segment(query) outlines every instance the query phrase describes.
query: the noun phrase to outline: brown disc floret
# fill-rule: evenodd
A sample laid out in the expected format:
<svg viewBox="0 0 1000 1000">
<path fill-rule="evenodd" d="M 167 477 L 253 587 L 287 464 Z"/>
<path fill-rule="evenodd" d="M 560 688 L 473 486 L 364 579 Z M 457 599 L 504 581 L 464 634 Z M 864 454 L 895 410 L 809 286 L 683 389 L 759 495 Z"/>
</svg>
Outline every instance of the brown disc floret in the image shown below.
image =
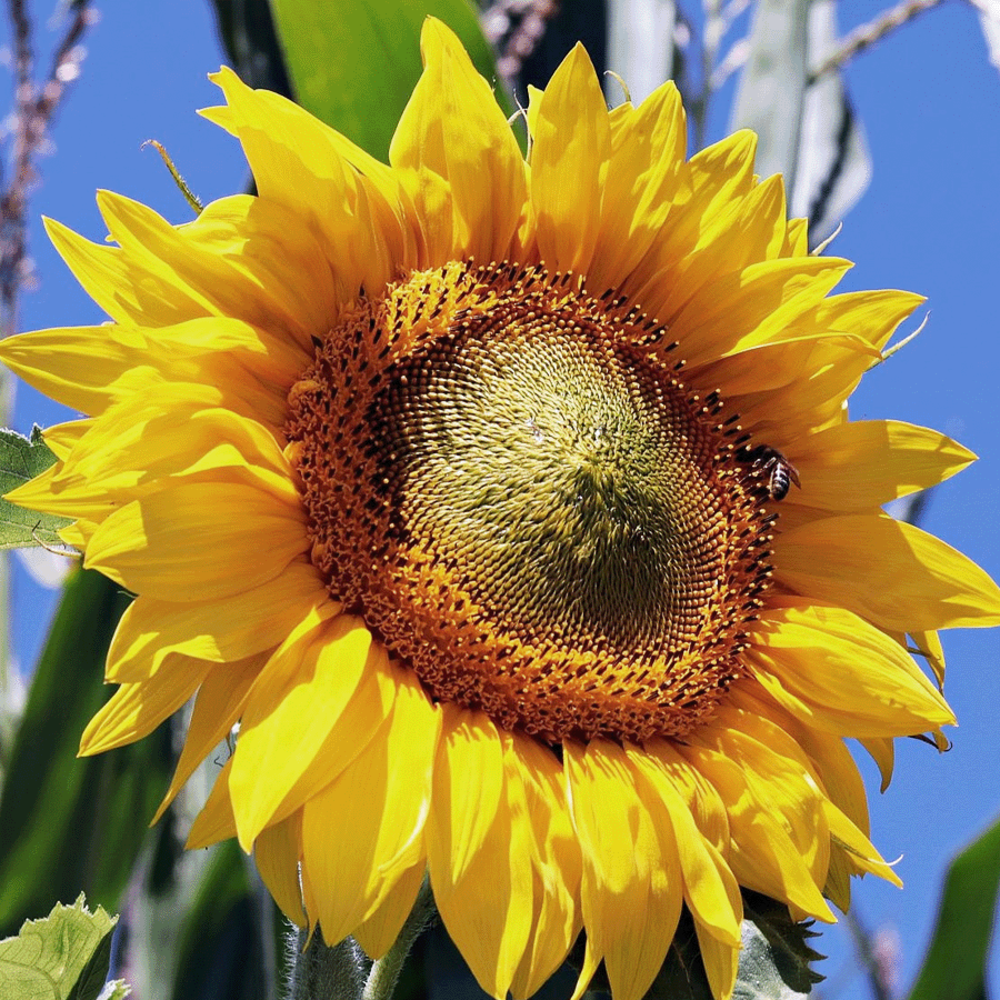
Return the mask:
<svg viewBox="0 0 1000 1000">
<path fill-rule="evenodd" d="M 359 613 L 394 656 L 414 670 L 432 697 L 485 711 L 498 725 L 557 742 L 569 737 L 641 740 L 657 735 L 681 736 L 706 716 L 741 670 L 740 656 L 767 580 L 771 522 L 760 472 L 739 459 L 733 422 L 721 422 L 719 397 L 695 398 L 677 376 L 681 366 L 662 329 L 621 298 L 588 296 L 580 277 L 510 264 L 455 262 L 435 271 L 415 273 L 356 305 L 318 345 L 314 362 L 291 391 L 288 435 L 310 521 L 312 556 L 334 597 Z"/>
</svg>

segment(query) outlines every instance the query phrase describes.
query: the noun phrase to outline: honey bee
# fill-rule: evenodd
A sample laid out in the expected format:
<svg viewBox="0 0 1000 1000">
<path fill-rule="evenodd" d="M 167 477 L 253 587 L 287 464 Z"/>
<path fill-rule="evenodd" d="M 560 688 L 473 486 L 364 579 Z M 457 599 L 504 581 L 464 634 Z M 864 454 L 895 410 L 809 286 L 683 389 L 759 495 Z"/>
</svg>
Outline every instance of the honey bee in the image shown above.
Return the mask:
<svg viewBox="0 0 1000 1000">
<path fill-rule="evenodd" d="M 786 497 L 792 484 L 801 489 L 801 484 L 797 470 L 781 451 L 768 445 L 759 445 L 752 448 L 746 448 L 741 456 L 741 460 L 749 464 L 751 468 L 760 470 L 768 475 L 767 487 L 770 495 L 775 501 L 780 501 Z"/>
</svg>

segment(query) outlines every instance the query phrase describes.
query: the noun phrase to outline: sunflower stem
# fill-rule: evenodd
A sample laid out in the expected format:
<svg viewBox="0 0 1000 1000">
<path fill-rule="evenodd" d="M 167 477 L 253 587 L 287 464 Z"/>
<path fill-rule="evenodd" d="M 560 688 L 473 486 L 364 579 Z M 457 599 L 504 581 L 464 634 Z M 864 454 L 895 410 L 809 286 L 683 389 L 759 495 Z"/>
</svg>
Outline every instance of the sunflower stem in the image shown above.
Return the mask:
<svg viewBox="0 0 1000 1000">
<path fill-rule="evenodd" d="M 428 878 L 425 876 L 413 908 L 402 928 L 394 944 L 386 954 L 372 965 L 362 996 L 362 1000 L 389 1000 L 393 994 L 406 958 L 415 940 L 436 919 L 437 913 Z"/>
<path fill-rule="evenodd" d="M 362 995 L 368 964 L 368 960 L 353 938 L 347 938 L 334 947 L 327 946 L 318 932 L 310 936 L 308 931 L 300 928 L 288 936 L 291 970 L 287 1000 L 358 1000 Z"/>
</svg>

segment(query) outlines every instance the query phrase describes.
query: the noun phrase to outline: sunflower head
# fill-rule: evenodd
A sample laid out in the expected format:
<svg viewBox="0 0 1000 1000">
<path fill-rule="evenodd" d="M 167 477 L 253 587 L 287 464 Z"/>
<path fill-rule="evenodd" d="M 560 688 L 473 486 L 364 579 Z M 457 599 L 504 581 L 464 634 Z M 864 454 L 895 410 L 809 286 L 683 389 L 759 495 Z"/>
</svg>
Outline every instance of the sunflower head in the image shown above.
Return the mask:
<svg viewBox="0 0 1000 1000">
<path fill-rule="evenodd" d="M 214 76 L 228 103 L 203 114 L 239 138 L 260 193 L 217 201 L 180 227 L 120 195 L 99 196 L 112 245 L 94 244 L 53 223 L 50 236 L 112 325 L 43 331 L 4 341 L 0 354 L 18 374 L 87 417 L 47 431 L 58 464 L 13 495 L 20 504 L 74 518 L 64 535 L 93 567 L 138 595 L 118 626 L 106 670 L 119 689 L 83 735 L 84 754 L 137 740 L 196 694 L 188 738 L 164 806 L 238 721 L 239 738 L 190 834 L 193 846 L 236 835 L 289 918 L 319 928 L 331 944 L 352 933 L 373 957 L 385 953 L 403 924 L 426 872 L 445 925 L 488 994 L 529 997 L 587 932 L 578 995 L 603 960 L 616 1000 L 638 1000 L 656 975 L 686 908 L 716 997 L 732 994 L 740 950 L 741 885 L 786 904 L 794 918 L 834 919 L 826 900 L 847 907 L 851 874 L 897 878 L 869 841 L 865 791 L 844 740 L 857 737 L 889 776 L 893 737 L 941 730 L 954 716 L 911 652 L 940 667 L 939 628 L 1000 623 L 1000 591 L 974 564 L 932 536 L 885 516 L 882 504 L 958 472 L 973 456 L 936 432 L 893 421 L 850 422 L 846 399 L 920 298 L 900 291 L 830 294 L 849 263 L 807 253 L 805 222 L 787 219 L 781 179 L 753 175 L 754 137 L 745 131 L 686 159 L 684 114 L 673 84 L 609 112 L 585 50 L 575 48 L 526 111 L 532 146 L 527 162 L 493 95 L 449 30 L 428 19 L 422 44 L 425 67 L 383 165 L 281 97 L 247 88 L 228 70 Z"/>
<path fill-rule="evenodd" d="M 722 421 L 719 393 L 691 394 L 677 377 L 683 365 L 661 327 L 618 296 L 589 297 L 582 277 L 508 262 L 479 266 L 466 262 L 414 273 L 349 311 L 317 348 L 316 360 L 291 390 L 288 435 L 310 522 L 312 558 L 334 599 L 357 610 L 384 644 L 414 670 L 434 699 L 484 711 L 497 725 L 557 744 L 567 737 L 633 739 L 684 734 L 708 714 L 740 671 L 740 655 L 769 577 L 770 516 L 760 470 L 745 462 L 740 424 Z"/>
</svg>

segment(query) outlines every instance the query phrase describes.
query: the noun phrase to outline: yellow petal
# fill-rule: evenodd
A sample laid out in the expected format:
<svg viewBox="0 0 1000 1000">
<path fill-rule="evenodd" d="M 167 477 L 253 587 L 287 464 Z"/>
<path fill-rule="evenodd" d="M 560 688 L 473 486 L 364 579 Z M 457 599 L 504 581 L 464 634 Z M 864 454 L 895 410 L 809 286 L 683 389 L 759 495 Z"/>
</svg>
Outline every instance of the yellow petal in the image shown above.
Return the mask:
<svg viewBox="0 0 1000 1000">
<path fill-rule="evenodd" d="M 111 235 L 139 273 L 154 276 L 175 294 L 191 299 L 191 316 L 227 316 L 264 329 L 278 329 L 308 346 L 311 334 L 324 334 L 335 319 L 342 304 L 354 297 L 338 289 L 328 263 L 313 235 L 299 217 L 272 201 L 240 195 L 212 203 L 195 222 L 176 228 L 142 203 L 102 190 L 97 202 Z"/>
<path fill-rule="evenodd" d="M 530 855 L 531 833 L 523 799 L 516 784 L 504 782 L 501 741 L 509 740 L 508 734 L 499 734 L 482 714 L 460 710 L 449 712 L 445 705 L 445 734 L 435 775 L 434 806 L 428 828 L 429 868 L 435 900 L 447 930 L 482 988 L 498 1000 L 505 998 L 524 953 L 532 924 L 532 880 L 530 867 L 524 860 Z M 492 768 L 498 764 L 501 770 L 497 804 L 491 809 L 486 801 L 487 823 L 468 812 L 484 800 L 472 792 L 469 803 L 459 809 L 454 797 L 460 783 L 455 768 L 462 762 L 471 766 L 488 759 L 487 769 L 462 776 L 461 784 L 471 786 L 482 780 L 484 785 L 493 785 Z M 459 830 L 468 830 L 475 846 L 471 851 L 457 839 Z M 453 863 L 443 851 L 450 838 L 456 859 Z M 483 906 L 483 885 L 489 885 L 489 905 Z M 438 809 L 439 792 L 448 799 L 446 809 Z"/>
<path fill-rule="evenodd" d="M 60 460 L 65 460 L 72 449 L 81 438 L 87 433 L 94 423 L 93 419 L 79 419 L 49 426 L 43 430 L 43 436 L 46 443 Z M 12 340 L 17 338 L 8 338 L 0 343 L 0 350 Z"/>
<path fill-rule="evenodd" d="M 829 846 L 822 825 L 816 821 L 823 811 L 824 794 L 815 771 L 803 749 L 780 725 L 754 712 L 746 712 L 731 702 L 719 708 L 710 725 L 701 735 L 703 743 L 741 762 L 751 785 L 762 797 L 771 785 L 771 809 L 790 836 L 804 862 L 809 866 L 819 887 L 825 877 Z"/>
<path fill-rule="evenodd" d="M 167 669 L 140 684 L 122 684 L 112 697 L 91 720 L 81 738 L 79 755 L 89 756 L 133 742 L 145 736 L 176 711 L 194 694 L 210 669 L 210 664 L 178 656 Z"/>
<path fill-rule="evenodd" d="M 954 723 L 954 716 L 944 699 L 896 642 L 854 614 L 840 608 L 815 606 L 796 601 L 794 605 L 763 610 L 748 656 L 759 682 L 778 703 L 808 724 L 841 736 L 876 737 L 908 735 Z"/>
<path fill-rule="evenodd" d="M 939 689 L 943 690 L 946 669 L 944 652 L 940 637 L 937 631 L 923 630 L 909 633 L 913 642 L 920 655 L 924 657 L 933 673 Z"/>
<path fill-rule="evenodd" d="M 318 793 L 363 751 L 385 723 L 396 695 L 396 677 L 387 669 L 388 659 L 385 649 L 375 642 L 371 649 L 366 670 L 352 697 L 348 708 L 332 726 L 320 746 L 312 763 L 300 776 L 278 806 L 274 815 L 275 821 L 285 818 Z"/>
<path fill-rule="evenodd" d="M 813 872 L 821 875 L 824 883 L 829 841 L 817 794 L 810 793 L 802 775 L 775 754 L 763 752 L 761 743 L 726 739 L 718 751 L 701 744 L 677 747 L 685 758 L 713 784 L 726 806 L 731 832 L 729 864 L 741 885 L 791 904 L 821 920 L 831 922 L 835 919 L 820 894 Z M 749 748 L 752 752 L 748 760 L 744 755 Z M 712 730 L 717 743 L 719 734 Z"/>
<path fill-rule="evenodd" d="M 884 793 L 890 785 L 894 767 L 894 744 L 892 738 L 869 738 L 860 740 L 861 745 L 867 750 L 878 767 L 881 775 L 881 782 L 880 791 Z"/>
<path fill-rule="evenodd" d="M 421 50 L 425 67 L 398 124 L 390 150 L 390 161 L 409 190 L 426 236 L 429 261 L 435 263 L 470 256 L 483 263 L 506 258 L 527 194 L 525 165 L 513 133 L 486 80 L 479 75 L 455 34 L 436 18 L 426 18 L 421 35 Z M 447 191 L 443 199 L 424 200 L 424 192 Z"/>
<path fill-rule="evenodd" d="M 278 906 L 288 918 L 300 927 L 304 927 L 307 921 L 303 906 L 298 867 L 302 848 L 301 813 L 296 812 L 283 821 L 265 829 L 257 838 L 254 848 L 254 858 L 258 872 Z"/>
<path fill-rule="evenodd" d="M 528 100 L 527 107 L 524 112 L 530 139 L 532 143 L 537 130 L 538 112 L 544 92 L 543 90 L 529 83 L 526 88 Z"/>
<path fill-rule="evenodd" d="M 924 297 L 913 293 L 895 290 L 868 290 L 835 295 L 822 300 L 808 316 L 809 321 L 818 329 L 843 332 L 854 332 L 867 338 L 876 347 L 880 349 L 884 347 L 903 320 L 925 301 Z"/>
<path fill-rule="evenodd" d="M 748 426 L 743 411 L 730 401 L 740 397 L 753 399 L 766 393 L 767 406 L 780 405 L 771 394 L 804 379 L 828 366 L 840 364 L 841 359 L 855 356 L 861 359 L 860 368 L 865 368 L 879 357 L 877 350 L 861 337 L 840 333 L 803 334 L 789 328 L 782 339 L 746 348 L 737 348 L 717 360 L 694 368 L 686 375 L 686 383 L 707 392 L 713 389 L 721 390 L 729 411 L 740 412 L 742 425 Z"/>
<path fill-rule="evenodd" d="M 712 936 L 703 925 L 696 923 L 699 950 L 713 997 L 717 1000 L 729 1000 L 734 991 L 739 964 L 740 948 L 735 947 Z"/>
<path fill-rule="evenodd" d="M 152 392 L 114 404 L 77 444 L 53 478 L 45 504 L 71 516 L 89 515 L 92 510 L 103 510 L 109 502 L 116 507 L 169 487 L 171 477 L 194 479 L 240 478 L 260 485 L 294 507 L 299 501 L 290 466 L 270 431 L 257 422 L 191 398 L 191 386 L 164 385 Z"/>
<path fill-rule="evenodd" d="M 717 213 L 701 231 L 691 259 L 698 261 L 698 270 L 719 272 L 725 265 L 742 267 L 757 261 L 772 260 L 782 257 L 785 244 L 787 219 L 784 183 L 780 175 L 775 175 L 753 185 L 743 196 L 733 199 L 733 203 Z M 705 268 L 706 251 L 718 247 L 718 263 L 713 269 Z M 694 271 L 685 267 L 685 283 L 693 279 Z M 720 249 L 728 244 L 728 253 L 722 257 Z"/>
<path fill-rule="evenodd" d="M 493 723 L 482 713 L 466 711 L 446 702 L 443 706 L 443 728 L 435 771 L 433 804 L 427 827 L 427 844 L 432 882 L 459 882 L 473 858 L 481 848 L 500 802 L 503 785 L 503 769 L 500 737 Z"/>
<path fill-rule="evenodd" d="M 820 794 L 817 799 L 830 835 L 830 868 L 827 873 L 826 888 L 840 881 L 843 873 L 873 873 L 899 887 L 902 883 L 868 839 L 868 815 L 863 784 L 849 753 L 841 740 L 810 728 L 768 701 L 766 694 L 752 685 L 741 685 L 730 695 L 730 705 L 737 709 L 740 724 L 757 739 L 785 756 L 788 761 L 801 768 L 803 777 L 810 788 L 817 786 Z"/>
<path fill-rule="evenodd" d="M 649 251 L 637 267 L 626 288 L 649 313 L 662 318 L 676 310 L 676 303 L 686 301 L 696 292 L 698 285 L 675 280 L 692 256 L 702 234 L 721 213 L 726 213 L 754 187 L 753 162 L 757 135 L 747 130 L 741 130 L 696 154 L 682 169 L 670 216 L 670 222 L 661 229 Z M 668 312 L 666 308 L 668 302 L 675 304 Z"/>
<path fill-rule="evenodd" d="M 786 246 L 782 256 L 805 256 L 808 252 L 808 219 L 804 218 L 788 219 L 786 235 Z"/>
<path fill-rule="evenodd" d="M 98 522 L 81 519 L 72 524 L 59 530 L 58 535 L 65 544 L 81 551 L 85 550 L 89 540 L 98 527 Z"/>
<path fill-rule="evenodd" d="M 753 263 L 739 271 L 726 275 L 702 288 L 675 314 L 658 313 L 660 320 L 670 323 L 671 337 L 679 341 L 681 354 L 692 367 L 725 354 L 781 338 L 786 330 L 826 295 L 850 267 L 849 262 L 833 258 L 793 258 Z"/>
<path fill-rule="evenodd" d="M 120 323 L 139 323 L 146 326 L 155 327 L 182 322 L 205 314 L 205 310 L 190 290 L 170 283 L 169 278 L 158 272 L 152 273 L 133 260 L 120 248 L 92 243 L 56 221 L 44 218 L 46 231 L 55 248 L 89 296 L 113 319 Z"/>
<path fill-rule="evenodd" d="M 119 684 L 143 680 L 156 672 L 167 658 L 178 653 L 214 663 L 228 663 L 278 646 L 313 609 L 329 602 L 329 597 L 313 566 L 303 560 L 291 563 L 277 578 L 250 590 L 207 604 L 194 602 L 172 603 L 140 595 L 124 613 L 111 642 L 105 674 L 106 679 Z"/>
<path fill-rule="evenodd" d="M 849 910 L 851 895 L 851 886 L 850 881 L 853 871 L 848 860 L 848 854 L 837 846 L 833 845 L 827 881 L 823 890 L 825 896 L 840 910 L 845 913 Z"/>
<path fill-rule="evenodd" d="M 707 181 L 704 192 L 694 192 L 693 199 L 674 220 L 681 232 L 666 234 L 663 246 L 653 250 L 660 255 L 660 267 L 669 266 L 669 286 L 653 295 L 658 316 L 672 316 L 707 286 L 726 280 L 747 266 L 778 258 L 783 247 L 785 232 L 785 194 L 781 176 L 775 176 L 740 193 L 733 191 L 729 199 L 721 202 L 717 199 L 705 204 L 696 229 L 684 226 L 685 220 L 693 216 L 707 197 L 725 187 L 726 174 Z M 732 163 L 723 165 L 731 185 L 742 188 L 746 182 L 746 162 L 739 159 L 740 144 L 732 147 L 736 155 Z M 683 248 L 678 242 L 686 227 L 688 231 L 688 241 L 680 255 L 667 262 L 665 248 L 674 242 L 676 255 Z"/>
<path fill-rule="evenodd" d="M 796 449 L 795 463 L 802 483 L 802 493 L 796 495 L 796 502 L 821 509 L 841 512 L 874 508 L 891 500 L 942 482 L 975 460 L 975 454 L 938 432 L 899 421 L 876 420 L 843 423 L 803 439 Z"/>
<path fill-rule="evenodd" d="M 206 604 L 196 602 L 170 603 L 140 595 L 126 611 L 118 625 L 108 655 L 105 679 L 117 683 L 138 682 L 154 674 L 169 656 L 180 654 L 215 663 L 235 661 L 278 646 L 311 611 L 330 601 L 314 567 L 303 560 L 291 563 L 277 578 L 258 587 Z M 339 607 L 330 602 L 334 612 Z"/>
<path fill-rule="evenodd" d="M 983 627 L 1000 624 L 1000 589 L 975 563 L 942 541 L 916 527 L 885 516 L 851 515 L 819 519 L 778 535 L 775 541 L 775 578 L 798 593 L 825 603 L 840 605 L 886 629 L 902 631 L 956 627 Z"/>
<path fill-rule="evenodd" d="M 762 716 L 781 728 L 801 747 L 820 782 L 820 787 L 835 805 L 842 810 L 861 831 L 867 835 L 869 831 L 869 820 L 866 794 L 863 780 L 843 739 L 820 730 L 801 720 L 778 704 L 750 677 L 730 690 L 729 697 L 734 705 Z"/>
<path fill-rule="evenodd" d="M 321 253 L 321 237 L 303 223 L 303 217 L 274 200 L 243 195 L 236 195 L 216 200 L 205 206 L 194 221 L 175 228 L 191 264 L 179 263 L 190 280 L 211 280 L 209 260 L 225 266 L 226 290 L 212 289 L 213 297 L 225 314 L 277 334 L 284 332 L 306 348 L 311 347 L 311 334 L 324 334 L 353 294 L 339 296 L 336 277 Z M 167 233 L 163 252 L 174 242 Z"/>
<path fill-rule="evenodd" d="M 511 992 L 516 1000 L 533 995 L 563 962 L 583 926 L 578 897 L 582 862 L 565 795 L 562 767 L 552 752 L 532 739 L 515 733 L 505 748 L 505 768 L 509 793 L 516 788 L 532 835 L 531 848 L 533 919 L 525 952 L 511 984 Z"/>
<path fill-rule="evenodd" d="M 603 193 L 601 228 L 593 260 L 588 271 L 588 283 L 593 293 L 618 287 L 631 273 L 648 250 L 670 213 L 675 192 L 681 181 L 686 135 L 686 121 L 676 85 L 670 80 L 649 96 L 637 109 L 626 115 L 613 137 L 613 153 Z"/>
<path fill-rule="evenodd" d="M 186 849 L 195 849 L 207 847 L 222 840 L 234 837 L 236 833 L 236 828 L 229 788 L 229 779 L 234 758 L 230 757 L 219 771 L 207 800 L 192 824 L 191 830 L 185 845 Z"/>
<path fill-rule="evenodd" d="M 741 129 L 694 154 L 689 162 L 692 195 L 691 208 L 697 207 L 698 213 L 686 219 L 684 225 L 698 232 L 720 212 L 728 210 L 732 203 L 747 195 L 757 182 L 753 171 L 757 145 L 757 135 L 749 129 Z"/>
<path fill-rule="evenodd" d="M 730 869 L 714 846 L 703 838 L 685 801 L 673 784 L 670 770 L 661 763 L 658 751 L 663 748 L 668 763 L 670 759 L 668 746 L 663 740 L 653 740 L 641 749 L 627 744 L 626 751 L 634 769 L 646 785 L 645 795 L 661 801 L 669 818 L 670 831 L 663 831 L 663 836 L 672 836 L 679 857 L 685 900 L 695 920 L 714 936 L 736 948 L 740 946 L 740 923 L 742 919 L 742 904 L 738 885 Z"/>
<path fill-rule="evenodd" d="M 91 414 L 101 414 L 116 400 L 135 392 L 146 392 L 150 386 L 165 381 L 201 383 L 210 393 L 187 390 L 204 405 L 223 405 L 256 420 L 270 419 L 279 427 L 283 425 L 287 412 L 285 397 L 293 379 L 308 364 L 308 356 L 287 340 L 237 320 L 222 317 L 196 319 L 155 329 L 139 329 L 123 324 L 38 331 L 5 340 L 0 346 L 0 358 L 32 386 L 70 407 Z M 148 372 L 144 383 L 139 376 L 143 370 Z"/>
<path fill-rule="evenodd" d="M 0 342 L 0 359 L 17 374 L 35 388 L 72 409 L 91 414 L 102 413 L 112 399 L 108 389 L 123 372 L 131 359 L 127 345 L 116 341 L 115 334 L 118 328 L 105 326 L 42 330 L 8 338 Z"/>
<path fill-rule="evenodd" d="M 700 834 L 721 858 L 726 858 L 730 844 L 730 832 L 725 807 L 717 791 L 705 777 L 682 756 L 671 742 L 657 739 L 650 744 L 657 759 L 657 767 L 663 770 L 672 786 L 680 795 L 693 819 Z"/>
<path fill-rule="evenodd" d="M 903 884 L 901 880 L 884 860 L 871 842 L 850 820 L 846 815 L 826 798 L 823 803 L 824 813 L 828 822 L 831 838 L 835 846 L 846 853 L 853 870 L 857 872 L 874 874 L 901 889 Z"/>
<path fill-rule="evenodd" d="M 362 286 L 374 293 L 393 276 L 397 268 L 416 265 L 416 239 L 409 216 L 414 212 L 396 174 L 296 105 L 275 93 L 248 88 L 229 68 L 209 76 L 223 91 L 230 107 L 201 113 L 228 128 L 239 137 L 262 198 L 284 206 L 297 218 L 305 220 L 322 245 L 323 257 L 333 264 L 340 293 L 353 297 Z"/>
<path fill-rule="evenodd" d="M 198 691 L 182 749 L 171 783 L 151 823 L 155 825 L 178 793 L 204 759 L 228 736 L 243 710 L 250 687 L 264 665 L 263 657 L 252 657 L 241 663 L 228 664 L 225 668 L 209 671 Z"/>
<path fill-rule="evenodd" d="M 169 601 L 205 601 L 228 597 L 276 578 L 308 545 L 303 512 L 259 488 L 237 483 L 203 483 L 182 484 L 125 505 L 105 520 L 90 539 L 84 566 L 99 569 L 118 583 L 134 591 Z"/>
<path fill-rule="evenodd" d="M 356 617 L 334 614 L 335 608 L 320 607 L 301 622 L 273 656 L 252 687 L 241 727 L 232 779 L 232 795 L 242 844 L 247 851 L 259 831 L 276 820 L 279 807 L 305 770 L 311 768 L 330 732 L 345 713 L 350 716 L 351 701 L 366 672 L 376 669 L 370 634 Z M 364 748 L 371 734 L 358 732 L 354 752 L 340 763 L 341 770 Z M 336 777 L 338 770 L 315 776 L 315 784 L 320 788 Z"/>
<path fill-rule="evenodd" d="M 859 337 L 829 336 L 814 340 L 814 348 L 806 360 L 806 366 L 792 382 L 773 390 L 732 395 L 729 400 L 732 409 L 740 415 L 741 425 L 757 439 L 793 455 L 804 432 L 808 433 L 844 419 L 846 401 L 873 362 L 872 347 Z M 762 350 L 759 359 L 765 362 L 771 354 Z"/>
<path fill-rule="evenodd" d="M 433 769 L 441 725 L 441 711 L 430 702 L 412 671 L 390 666 L 396 685 L 396 696 L 389 719 L 367 746 L 332 782 L 307 801 L 302 810 L 303 861 L 319 903 L 318 917 L 327 943 L 334 944 L 349 934 L 380 907 L 402 875 L 424 860 L 422 831 L 430 806 Z"/>
<path fill-rule="evenodd" d="M 383 957 L 395 943 L 406 920 L 411 913 L 426 872 L 426 864 L 420 863 L 403 873 L 373 915 L 354 929 L 353 935 L 367 955 L 374 960 Z"/>
<path fill-rule="evenodd" d="M 106 497 L 79 499 L 75 495 L 65 496 L 55 485 L 62 470 L 62 465 L 56 464 L 15 489 L 4 495 L 4 499 L 32 511 L 76 518 L 88 517 L 99 523 L 115 511 L 119 505 L 113 499 Z"/>
<path fill-rule="evenodd" d="M 634 770 L 624 750 L 607 740 L 595 739 L 584 747 L 574 741 L 564 742 L 564 758 L 574 824 L 584 856 L 581 895 L 588 947 L 603 958 L 615 1000 L 638 1000 L 651 985 L 664 960 L 678 922 L 683 899 L 681 868 L 667 813 L 661 802 L 641 793 Z"/>
<path fill-rule="evenodd" d="M 587 272 L 593 256 L 600 231 L 602 191 L 611 154 L 610 128 L 604 98 L 592 64 L 583 46 L 578 43 L 556 70 L 542 96 L 533 125 L 530 186 L 531 200 L 536 220 L 538 249 L 543 263 L 553 270 Z"/>
</svg>

